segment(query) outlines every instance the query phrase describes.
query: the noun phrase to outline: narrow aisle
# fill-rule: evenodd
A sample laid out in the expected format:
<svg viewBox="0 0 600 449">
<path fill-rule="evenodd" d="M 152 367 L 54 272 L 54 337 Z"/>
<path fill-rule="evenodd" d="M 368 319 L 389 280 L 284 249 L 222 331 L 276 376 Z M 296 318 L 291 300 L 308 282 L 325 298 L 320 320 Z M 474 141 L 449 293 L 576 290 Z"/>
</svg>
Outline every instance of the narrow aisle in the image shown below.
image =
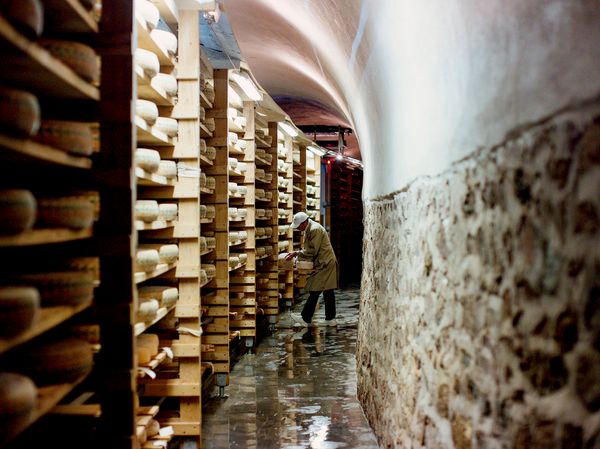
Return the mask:
<svg viewBox="0 0 600 449">
<path fill-rule="evenodd" d="M 245 355 L 236 365 L 231 374 L 231 385 L 227 388 L 228 400 L 210 399 L 203 412 L 203 449 L 247 448 L 266 449 L 335 449 L 339 448 L 368 449 L 379 448 L 356 397 L 356 374 L 355 351 L 360 291 L 356 290 L 338 291 L 337 298 L 339 328 L 278 329 L 275 335 L 263 339 L 257 348 L 257 355 Z M 324 307 L 320 307 L 316 317 L 322 317 Z"/>
</svg>

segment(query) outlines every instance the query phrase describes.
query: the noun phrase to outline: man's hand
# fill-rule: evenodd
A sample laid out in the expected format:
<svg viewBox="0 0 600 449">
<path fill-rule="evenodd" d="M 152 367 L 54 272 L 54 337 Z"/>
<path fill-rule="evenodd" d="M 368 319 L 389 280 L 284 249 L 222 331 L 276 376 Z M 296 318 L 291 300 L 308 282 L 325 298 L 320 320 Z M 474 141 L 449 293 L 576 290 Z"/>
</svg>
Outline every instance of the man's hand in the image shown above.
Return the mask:
<svg viewBox="0 0 600 449">
<path fill-rule="evenodd" d="M 297 254 L 297 252 L 290 252 L 290 254 L 289 252 L 285 258 L 286 260 L 290 260 L 294 258 Z"/>
</svg>

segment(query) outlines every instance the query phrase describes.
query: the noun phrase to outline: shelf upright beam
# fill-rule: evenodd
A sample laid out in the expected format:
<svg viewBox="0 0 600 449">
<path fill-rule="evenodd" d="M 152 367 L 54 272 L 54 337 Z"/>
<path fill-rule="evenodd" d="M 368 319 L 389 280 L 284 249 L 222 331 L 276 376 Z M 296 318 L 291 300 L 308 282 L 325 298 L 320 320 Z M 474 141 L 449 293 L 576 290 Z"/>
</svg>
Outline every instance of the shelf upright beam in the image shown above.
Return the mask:
<svg viewBox="0 0 600 449">
<path fill-rule="evenodd" d="M 208 168 L 207 175 L 215 177 L 216 185 L 214 195 L 211 196 L 215 209 L 214 229 L 216 241 L 216 248 L 214 254 L 216 270 L 216 277 L 209 285 L 215 292 L 211 299 L 208 312 L 211 322 L 205 326 L 206 333 L 203 337 L 203 344 L 214 344 L 214 351 L 204 354 L 204 359 L 213 363 L 217 386 L 221 389 L 219 393 L 224 394 L 224 387 L 229 384 L 230 359 L 229 342 L 230 331 L 229 324 L 229 253 L 228 184 L 229 180 L 228 167 L 228 126 L 227 111 L 229 104 L 228 94 L 229 82 L 229 72 L 225 69 L 214 69 L 213 74 L 215 97 L 212 111 L 215 116 L 215 130 L 213 134 L 213 138 L 208 140 L 207 144 L 216 148 L 216 156 L 213 166 Z"/>
<path fill-rule="evenodd" d="M 102 69 L 100 114 L 101 150 L 97 156 L 95 164 L 100 185 L 101 204 L 98 228 L 100 259 L 100 286 L 97 290 L 97 306 L 101 329 L 101 350 L 98 358 L 99 366 L 101 413 L 100 434 L 101 446 L 113 449 L 129 449 L 137 447 L 135 416 L 136 385 L 136 371 L 134 349 L 134 320 L 133 313 L 136 294 L 134 270 L 136 235 L 133 205 L 135 201 L 134 152 L 136 145 L 135 127 L 133 123 L 136 82 L 133 67 L 135 38 L 133 2 L 105 1 L 103 5 L 103 17 L 101 25 L 101 53 L 104 70 Z M 119 70 L 107 70 L 110 66 Z"/>
<path fill-rule="evenodd" d="M 179 100 L 173 113 L 179 120 L 179 134 L 176 152 L 179 164 L 186 167 L 187 178 L 180 173 L 179 183 L 185 183 L 187 194 L 178 200 L 179 217 L 178 225 L 182 232 L 179 236 L 179 259 L 176 274 L 179 286 L 179 298 L 175 314 L 178 319 L 180 327 L 200 332 L 201 288 L 199 266 L 201 260 L 200 241 L 200 84 L 200 43 L 199 12 L 195 10 L 179 10 L 179 49 L 177 69 Z M 201 387 L 191 391 L 195 392 L 179 398 L 179 420 L 169 422 L 176 435 L 185 435 L 188 443 L 197 448 L 201 447 Z M 188 332 L 180 334 L 176 343 L 178 347 L 194 348 L 193 352 L 185 351 L 185 357 L 179 356 L 179 383 L 201 385 L 201 346 L 199 337 Z M 191 446 L 186 443 L 186 448 Z"/>
</svg>

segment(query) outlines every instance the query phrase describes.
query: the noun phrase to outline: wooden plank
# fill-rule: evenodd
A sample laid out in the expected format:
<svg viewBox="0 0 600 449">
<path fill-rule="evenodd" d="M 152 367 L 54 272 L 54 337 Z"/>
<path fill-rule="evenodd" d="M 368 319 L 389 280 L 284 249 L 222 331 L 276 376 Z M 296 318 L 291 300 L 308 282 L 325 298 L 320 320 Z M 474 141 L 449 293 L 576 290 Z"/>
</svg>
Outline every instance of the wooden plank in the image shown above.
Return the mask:
<svg viewBox="0 0 600 449">
<path fill-rule="evenodd" d="M 149 379 L 147 380 L 141 380 L 141 382 L 144 386 L 143 392 L 143 396 L 154 397 L 199 397 L 200 393 L 200 385 L 196 382 L 184 382 L 178 379 Z"/>
<path fill-rule="evenodd" d="M 0 154 L 1 160 L 13 160 L 22 161 L 30 163 L 39 163 L 70 167 L 82 169 L 88 169 L 92 167 L 92 160 L 88 157 L 75 156 L 56 148 L 29 140 L 10 136 L 0 133 L 0 147 L 3 151 Z"/>
<path fill-rule="evenodd" d="M 90 238 L 92 235 L 92 229 L 75 230 L 63 228 L 56 228 L 52 229 L 34 229 L 13 235 L 6 235 L 0 236 L 0 247 L 28 246 L 37 245 L 62 243 Z"/>
<path fill-rule="evenodd" d="M 176 267 L 176 264 L 159 264 L 155 270 L 151 272 L 135 272 L 135 283 L 138 284 L 146 281 L 160 276 L 172 270 Z"/>
<path fill-rule="evenodd" d="M 70 99 L 93 100 L 99 100 L 100 94 L 97 88 L 80 77 L 71 69 L 54 57 L 46 50 L 34 42 L 21 35 L 4 16 L 0 16 L 0 47 L 5 58 L 11 64 L 5 64 L 0 73 L 0 79 L 13 86 L 23 88 L 35 94 Z"/>
<path fill-rule="evenodd" d="M 48 307 L 44 307 L 40 309 L 38 320 L 30 329 L 11 339 L 0 338 L 0 354 L 29 340 L 53 328 L 86 309 L 90 307 L 91 303 L 80 305 L 76 307 L 64 306 Z"/>
</svg>

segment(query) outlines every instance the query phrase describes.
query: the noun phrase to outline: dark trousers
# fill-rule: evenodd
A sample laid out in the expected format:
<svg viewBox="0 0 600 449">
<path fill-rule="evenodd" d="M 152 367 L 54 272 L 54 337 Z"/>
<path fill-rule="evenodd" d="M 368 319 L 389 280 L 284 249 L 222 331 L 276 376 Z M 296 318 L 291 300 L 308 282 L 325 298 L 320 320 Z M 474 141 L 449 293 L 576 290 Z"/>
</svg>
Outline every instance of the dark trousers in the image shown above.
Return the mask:
<svg viewBox="0 0 600 449">
<path fill-rule="evenodd" d="M 314 314 L 317 302 L 321 293 L 323 293 L 325 305 L 325 314 L 326 320 L 331 320 L 336 317 L 335 294 L 333 289 L 322 292 L 320 291 L 313 291 L 309 293 L 309 296 L 301 313 L 302 317 L 305 322 L 310 323 Z"/>
</svg>

